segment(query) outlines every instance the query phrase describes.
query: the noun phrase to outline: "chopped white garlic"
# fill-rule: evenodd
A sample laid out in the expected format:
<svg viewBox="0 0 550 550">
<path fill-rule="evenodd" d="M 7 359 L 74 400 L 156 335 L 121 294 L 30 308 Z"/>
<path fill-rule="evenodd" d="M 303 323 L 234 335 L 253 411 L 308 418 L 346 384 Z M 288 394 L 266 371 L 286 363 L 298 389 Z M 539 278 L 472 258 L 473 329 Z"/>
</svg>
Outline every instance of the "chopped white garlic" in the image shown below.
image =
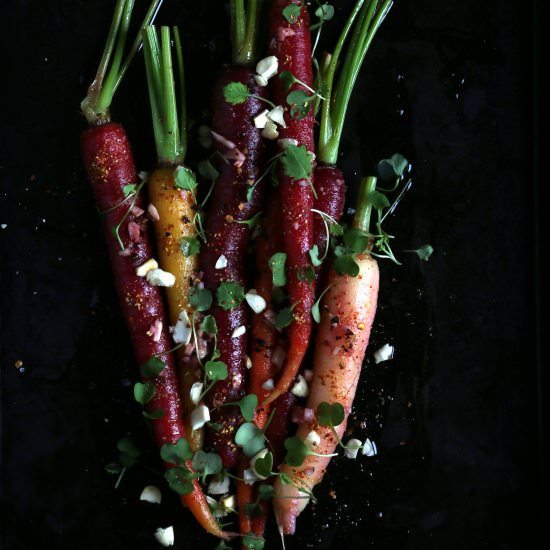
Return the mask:
<svg viewBox="0 0 550 550">
<path fill-rule="evenodd" d="M 145 277 L 149 271 L 151 271 L 155 269 L 158 269 L 158 264 L 156 260 L 152 258 L 148 260 L 143 264 L 137 268 L 136 269 L 136 275 L 140 277 Z"/>
<path fill-rule="evenodd" d="M 203 427 L 210 419 L 210 415 L 209 408 L 204 405 L 200 405 L 194 409 L 191 414 L 191 427 L 193 431 L 197 430 Z"/>
<path fill-rule="evenodd" d="M 162 545 L 166 547 L 173 546 L 174 544 L 174 533 L 173 526 L 170 526 L 166 528 L 159 528 L 155 531 L 154 536 L 157 541 Z"/>
<path fill-rule="evenodd" d="M 277 143 L 281 149 L 286 150 L 290 144 L 291 145 L 298 146 L 298 140 L 291 138 L 281 138 L 277 140 Z"/>
<path fill-rule="evenodd" d="M 310 450 L 314 450 L 314 449 L 321 441 L 321 439 L 318 433 L 313 430 L 309 432 L 304 441 L 304 443 Z"/>
<path fill-rule="evenodd" d="M 283 107 L 279 105 L 269 111 L 267 118 L 273 122 L 274 122 L 286 129 L 286 124 L 284 120 L 284 111 Z"/>
<path fill-rule="evenodd" d="M 186 310 L 182 310 L 179 315 L 178 320 L 174 327 L 169 327 L 169 330 L 172 335 L 173 340 L 176 344 L 183 343 L 186 345 L 190 343 L 192 335 L 192 329 L 190 321 Z"/>
<path fill-rule="evenodd" d="M 245 294 L 245 298 L 248 304 L 254 312 L 258 314 L 265 310 L 266 306 L 266 302 L 264 298 L 258 294 L 255 289 L 251 289 Z"/>
<path fill-rule="evenodd" d="M 201 382 L 197 382 L 193 383 L 190 389 L 190 399 L 192 403 L 196 405 L 199 403 L 203 388 L 203 383 Z"/>
<path fill-rule="evenodd" d="M 274 383 L 273 379 L 267 379 L 262 385 L 262 389 L 269 391 L 273 390 L 274 388 Z"/>
<path fill-rule="evenodd" d="M 230 480 L 228 476 L 225 476 L 221 481 L 217 476 L 213 477 L 208 486 L 207 492 L 212 495 L 223 495 L 229 491 L 230 484 Z"/>
<path fill-rule="evenodd" d="M 254 124 L 256 128 L 261 129 L 265 128 L 266 125 L 268 121 L 268 116 L 269 111 L 266 109 L 263 111 L 255 117 L 254 118 Z"/>
<path fill-rule="evenodd" d="M 278 72 L 278 58 L 275 56 L 269 56 L 262 59 L 257 63 L 256 68 L 256 73 L 261 77 L 267 81 Z"/>
<path fill-rule="evenodd" d="M 231 512 L 235 512 L 236 506 L 236 502 L 235 495 L 228 495 L 226 496 L 221 498 L 219 502 L 220 502 L 220 504 L 227 513 Z"/>
<path fill-rule="evenodd" d="M 251 369 L 252 367 L 252 361 L 251 359 L 247 354 L 246 359 L 246 367 L 247 369 Z"/>
<path fill-rule="evenodd" d="M 244 483 L 248 485 L 251 485 L 260 479 L 258 477 L 252 469 L 245 469 L 243 472 L 243 477 Z"/>
<path fill-rule="evenodd" d="M 367 438 L 363 446 L 362 450 L 362 454 L 370 457 L 375 456 L 377 453 L 377 447 L 374 441 L 371 441 L 371 440 Z"/>
<path fill-rule="evenodd" d="M 290 390 L 292 394 L 298 397 L 305 397 L 309 394 L 309 390 L 308 385 L 304 377 L 300 374 L 299 374 L 295 383 Z"/>
<path fill-rule="evenodd" d="M 147 485 L 142 491 L 140 498 L 141 501 L 146 501 L 155 504 L 161 504 L 161 492 L 158 487 L 151 485 Z"/>
<path fill-rule="evenodd" d="M 227 267 L 228 263 L 228 261 L 225 255 L 221 254 L 217 260 L 215 265 L 215 269 L 223 269 Z"/>
<path fill-rule="evenodd" d="M 172 287 L 175 283 L 175 276 L 171 273 L 168 272 L 161 269 L 153 269 L 148 271 L 146 275 L 147 282 L 153 286 L 168 287 Z"/>
<path fill-rule="evenodd" d="M 356 458 L 359 450 L 362 446 L 362 442 L 358 439 L 352 438 L 347 442 L 345 446 L 344 453 L 347 458 L 354 459 Z"/>
<path fill-rule="evenodd" d="M 276 124 L 270 120 L 268 120 L 264 129 L 262 130 L 261 135 L 265 138 L 270 140 L 274 140 L 278 138 L 279 136 L 279 132 L 278 132 Z"/>
<path fill-rule="evenodd" d="M 267 85 L 268 83 L 267 79 L 260 75 L 254 75 L 254 78 L 258 86 L 263 87 Z"/>
<path fill-rule="evenodd" d="M 246 327 L 243 325 L 240 326 L 233 330 L 231 337 L 232 338 L 237 338 L 245 334 L 246 332 Z"/>
<path fill-rule="evenodd" d="M 376 365 L 381 362 L 389 360 L 393 358 L 394 354 L 394 347 L 387 343 L 380 348 L 374 352 L 374 357 Z"/>
</svg>

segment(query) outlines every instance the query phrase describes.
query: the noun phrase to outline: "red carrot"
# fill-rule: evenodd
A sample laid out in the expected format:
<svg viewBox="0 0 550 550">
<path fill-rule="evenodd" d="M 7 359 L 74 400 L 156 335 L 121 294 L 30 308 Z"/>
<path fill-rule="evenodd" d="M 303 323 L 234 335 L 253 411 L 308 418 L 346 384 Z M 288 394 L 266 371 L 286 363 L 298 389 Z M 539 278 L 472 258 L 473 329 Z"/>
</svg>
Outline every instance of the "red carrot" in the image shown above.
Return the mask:
<svg viewBox="0 0 550 550">
<path fill-rule="evenodd" d="M 141 201 L 140 188 L 130 145 L 123 127 L 119 124 L 110 122 L 109 109 L 114 93 L 130 59 L 138 48 L 139 42 L 135 43 L 125 64 L 120 66 L 133 3 L 127 0 L 118 0 L 107 45 L 97 75 L 81 108 L 91 126 L 81 134 L 82 156 L 87 174 L 94 193 L 97 205 L 101 212 L 110 260 L 121 309 L 128 328 L 136 360 L 139 365 L 144 365 L 153 357 L 161 359 L 164 366 L 157 376 L 143 379 L 149 389 L 147 397 L 141 399 L 146 402 L 158 446 L 173 444 L 186 436 L 182 422 L 177 377 L 173 356 L 167 352 L 170 348 L 165 311 L 159 288 L 151 284 L 135 270 L 152 257 L 152 249 Z M 181 498 L 205 529 L 216 536 L 227 538 L 210 512 L 203 493 L 195 478 L 192 483 L 192 490 Z M 160 2 L 154 2 L 148 12 L 144 25 L 149 24 Z M 168 469 L 175 465 L 165 463 Z"/>
<path fill-rule="evenodd" d="M 313 289 L 306 275 L 311 266 L 309 251 L 313 245 L 313 225 L 314 187 L 312 167 L 314 146 L 314 115 L 310 103 L 300 114 L 293 109 L 304 106 L 292 104 L 293 116 L 286 110 L 285 115 L 286 128 L 280 129 L 280 139 L 296 141 L 286 147 L 279 141 L 283 156 L 279 172 L 280 189 L 282 204 L 282 221 L 283 247 L 287 257 L 288 294 L 293 311 L 293 321 L 288 330 L 289 346 L 284 368 L 274 390 L 267 399 L 267 403 L 271 402 L 288 389 L 299 369 L 308 346 L 312 325 L 311 311 L 314 301 Z M 273 0 L 270 14 L 269 45 L 270 53 L 278 58 L 280 76 L 272 80 L 272 94 L 276 104 L 288 107 L 289 92 L 303 92 L 314 85 L 311 60 L 311 42 L 309 28 L 309 18 L 306 6 L 299 0 Z M 292 15 L 288 13 L 289 5 L 296 8 Z M 293 81 L 289 89 L 289 81 Z"/>
<path fill-rule="evenodd" d="M 254 57 L 255 34 L 260 2 L 251 0 L 245 15 L 242 1 L 233 3 L 233 26 L 234 64 L 224 68 L 215 85 L 212 102 L 212 128 L 216 149 L 226 161 L 219 163 L 220 173 L 213 190 L 205 228 L 206 242 L 201 248 L 200 261 L 205 286 L 217 296 L 217 301 L 211 312 L 217 323 L 219 360 L 227 365 L 228 377 L 216 384 L 207 396 L 207 401 L 212 408 L 211 422 L 222 426 L 218 430 L 211 429 L 208 434 L 209 440 L 227 468 L 237 465 L 238 451 L 233 441 L 235 430 L 242 419 L 238 407 L 222 405 L 240 400 L 245 393 L 248 338 L 246 332 L 235 336 L 247 328 L 249 317 L 247 307 L 242 301 L 247 282 L 245 259 L 251 228 L 251 223 L 260 210 L 263 182 L 255 183 L 260 175 L 263 153 L 263 139 L 253 120 L 263 109 L 262 90 L 255 82 L 253 70 L 247 65 Z M 233 85 L 245 90 L 245 96 L 238 101 L 230 101 L 228 91 Z M 225 267 L 215 268 L 220 263 Z"/>
</svg>

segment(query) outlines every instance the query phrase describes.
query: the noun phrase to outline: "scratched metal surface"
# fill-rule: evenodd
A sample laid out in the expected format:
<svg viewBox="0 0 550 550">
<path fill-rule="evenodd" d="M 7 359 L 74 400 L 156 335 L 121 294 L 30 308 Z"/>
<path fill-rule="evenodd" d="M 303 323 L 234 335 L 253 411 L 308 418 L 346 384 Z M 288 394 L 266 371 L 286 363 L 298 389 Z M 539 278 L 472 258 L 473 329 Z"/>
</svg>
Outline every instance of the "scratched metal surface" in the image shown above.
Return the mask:
<svg viewBox="0 0 550 550">
<path fill-rule="evenodd" d="M 287 538 L 286 547 L 331 549 L 358 546 L 392 550 L 455 548 L 522 548 L 525 525 L 536 531 L 539 512 L 532 509 L 533 493 L 540 484 L 537 453 L 533 220 L 531 11 L 512 2 L 397 1 L 369 53 L 354 94 L 342 145 L 341 163 L 350 189 L 348 204 L 352 206 L 359 177 L 370 173 L 376 161 L 398 151 L 411 160 L 413 185 L 389 221 L 402 267 L 383 262 L 380 304 L 352 421 L 356 434 L 374 439 L 380 452 L 376 458 L 335 459 L 317 493 L 319 501 L 299 518 L 297 536 Z M 143 449 L 146 463 L 159 469 L 156 453 L 131 393 L 135 370 L 111 280 L 98 218 L 81 166 L 78 137 L 85 125 L 78 108 L 99 58 L 111 14 L 112 1 L 26 0 L 2 6 L 4 27 L 0 173 L 2 185 L 0 207 L 2 340 L 1 359 L 1 539 L 4 550 L 27 550 L 47 542 L 59 550 L 76 548 L 114 550 L 159 548 L 151 534 L 157 526 L 175 525 L 176 548 L 214 549 L 216 541 L 201 534 L 175 496 L 163 486 L 163 503 L 158 507 L 137 501 L 143 485 L 163 483 L 157 474 L 135 467 L 117 490 L 103 466 L 116 459 L 116 440 L 130 433 Z M 168 0 L 159 21 L 179 24 L 183 30 L 192 118 L 203 118 L 212 79 L 228 52 L 227 16 L 213 0 L 190 4 Z M 140 169 L 149 169 L 155 160 L 141 59 L 136 61 L 115 102 L 112 117 L 126 124 Z M 375 366 L 371 352 L 386 341 L 397 346 L 393 361 Z M 403 251 L 430 241 L 437 253 L 425 265 Z M 267 548 L 280 547 L 273 525 L 269 524 Z M 321 45 L 329 48 L 337 22 L 323 36 Z M 201 159 L 200 149 L 191 147 L 190 164 Z M 342 3 L 336 21 L 342 21 L 348 1 Z"/>
</svg>

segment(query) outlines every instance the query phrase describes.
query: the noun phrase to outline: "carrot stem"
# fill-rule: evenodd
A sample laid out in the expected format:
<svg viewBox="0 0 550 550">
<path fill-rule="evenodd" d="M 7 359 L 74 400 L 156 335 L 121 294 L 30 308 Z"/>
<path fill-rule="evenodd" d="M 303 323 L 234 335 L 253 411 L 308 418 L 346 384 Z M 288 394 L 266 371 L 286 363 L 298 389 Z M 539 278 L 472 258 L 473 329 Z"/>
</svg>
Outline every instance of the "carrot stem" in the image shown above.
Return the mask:
<svg viewBox="0 0 550 550">
<path fill-rule="evenodd" d="M 262 6 L 262 0 L 248 0 L 246 7 L 244 0 L 232 0 L 231 7 L 232 40 L 233 48 L 233 62 L 237 64 L 245 64 L 252 63 L 256 56 L 256 46 L 259 24 L 259 18 Z"/>
<path fill-rule="evenodd" d="M 353 227 L 357 228 L 369 233 L 370 225 L 370 221 L 372 210 L 372 204 L 368 197 L 376 188 L 377 178 L 373 176 L 369 176 L 361 179 L 358 195 L 356 213 L 352 222 Z"/>
</svg>

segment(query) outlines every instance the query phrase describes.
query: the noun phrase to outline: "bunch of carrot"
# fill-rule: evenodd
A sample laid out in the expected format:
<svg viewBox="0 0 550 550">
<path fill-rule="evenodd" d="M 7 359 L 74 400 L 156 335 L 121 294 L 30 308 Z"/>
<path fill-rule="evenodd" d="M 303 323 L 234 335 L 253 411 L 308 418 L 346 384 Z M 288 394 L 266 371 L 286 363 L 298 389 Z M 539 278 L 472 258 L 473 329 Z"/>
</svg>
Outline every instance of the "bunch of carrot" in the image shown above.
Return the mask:
<svg viewBox="0 0 550 550">
<path fill-rule="evenodd" d="M 81 136 L 82 156 L 102 217 L 115 283 L 142 377 L 133 390 L 151 424 L 165 465 L 167 481 L 207 531 L 223 540 L 235 535 L 223 531 L 217 519 L 236 506 L 228 495 L 230 477 L 236 478 L 240 534 L 245 548 L 261 548 L 271 500 L 281 534 L 294 533 L 296 520 L 320 482 L 338 444 L 355 455 L 360 446 L 341 443 L 376 311 L 379 274 L 375 255 L 388 256 L 387 236 L 379 224 L 384 202 L 373 177 L 362 180 L 354 223 L 345 232 L 339 224 L 345 201 L 345 178 L 336 165 L 348 101 L 369 45 L 391 6 L 391 0 L 357 0 L 333 52 L 318 62 L 312 56 L 309 10 L 301 0 L 272 0 L 268 14 L 267 56 L 259 60 L 258 30 L 265 10 L 262 0 L 231 0 L 233 57 L 222 70 L 213 89 L 211 134 L 215 150 L 206 166 L 213 183 L 205 201 L 199 200 L 199 178 L 184 163 L 188 144 L 183 56 L 178 28 L 150 26 L 161 1 L 151 4 L 139 35 L 123 61 L 133 0 L 117 0 L 114 18 L 98 73 L 81 108 L 90 125 Z M 139 180 L 124 127 L 110 121 L 109 107 L 128 64 L 142 43 L 158 161 L 153 172 Z M 334 8 L 321 3 L 315 11 L 318 30 L 333 16 Z M 199 479 L 209 480 L 210 493 L 225 495 L 219 501 L 207 496 Z M 378 212 L 377 232 L 370 231 L 372 211 Z M 316 146 L 315 116 L 320 109 L 320 124 Z M 305 368 L 307 351 L 312 349 L 312 368 Z M 252 243 L 256 254 L 252 261 L 248 253 Z"/>
</svg>

